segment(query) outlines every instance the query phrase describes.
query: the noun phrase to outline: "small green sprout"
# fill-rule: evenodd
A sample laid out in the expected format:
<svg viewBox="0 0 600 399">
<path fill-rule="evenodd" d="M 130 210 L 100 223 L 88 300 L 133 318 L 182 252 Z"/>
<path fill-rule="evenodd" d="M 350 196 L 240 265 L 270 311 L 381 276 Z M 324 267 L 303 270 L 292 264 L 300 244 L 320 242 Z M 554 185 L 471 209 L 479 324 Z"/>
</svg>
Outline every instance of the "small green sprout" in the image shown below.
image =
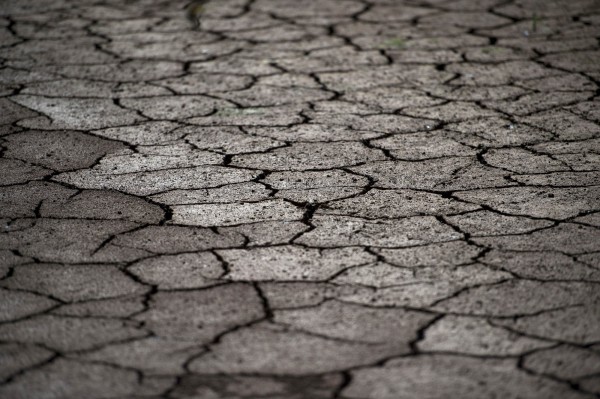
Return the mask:
<svg viewBox="0 0 600 399">
<path fill-rule="evenodd" d="M 406 43 L 404 39 L 398 38 L 394 38 L 387 40 L 383 43 L 383 47 L 390 48 L 400 48 L 404 47 Z"/>
<path fill-rule="evenodd" d="M 537 30 L 537 26 L 539 18 L 537 15 L 537 14 L 534 13 L 532 17 L 532 32 L 536 32 Z"/>
</svg>

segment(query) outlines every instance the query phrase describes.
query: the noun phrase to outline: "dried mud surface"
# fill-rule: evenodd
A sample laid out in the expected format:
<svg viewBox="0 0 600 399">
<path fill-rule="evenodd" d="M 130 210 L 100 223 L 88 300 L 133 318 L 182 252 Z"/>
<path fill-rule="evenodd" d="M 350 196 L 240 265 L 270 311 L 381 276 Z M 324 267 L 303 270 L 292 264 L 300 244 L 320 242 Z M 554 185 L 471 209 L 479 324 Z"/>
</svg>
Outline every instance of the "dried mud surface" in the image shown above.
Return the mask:
<svg viewBox="0 0 600 399">
<path fill-rule="evenodd" d="M 214 0 L 205 5 L 197 28 L 185 17 L 185 2 L 153 0 L 125 1 L 18 0 L 0 3 L 0 398 L 115 399 L 285 399 L 600 398 L 600 4 L 594 0 Z"/>
</svg>

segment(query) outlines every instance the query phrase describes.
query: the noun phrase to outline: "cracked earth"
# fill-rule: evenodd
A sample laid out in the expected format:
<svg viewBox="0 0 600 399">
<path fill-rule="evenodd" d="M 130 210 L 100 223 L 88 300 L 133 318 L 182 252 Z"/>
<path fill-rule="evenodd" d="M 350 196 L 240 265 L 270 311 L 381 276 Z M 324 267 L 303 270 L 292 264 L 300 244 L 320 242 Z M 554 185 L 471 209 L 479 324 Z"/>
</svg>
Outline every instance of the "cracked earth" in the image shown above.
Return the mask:
<svg viewBox="0 0 600 399">
<path fill-rule="evenodd" d="M 197 27 L 187 18 L 183 1 L 143 0 L 3 0 L 0 13 L 0 398 L 118 399 L 291 399 L 600 398 L 600 3 L 594 0 L 211 0 L 204 7 Z"/>
</svg>

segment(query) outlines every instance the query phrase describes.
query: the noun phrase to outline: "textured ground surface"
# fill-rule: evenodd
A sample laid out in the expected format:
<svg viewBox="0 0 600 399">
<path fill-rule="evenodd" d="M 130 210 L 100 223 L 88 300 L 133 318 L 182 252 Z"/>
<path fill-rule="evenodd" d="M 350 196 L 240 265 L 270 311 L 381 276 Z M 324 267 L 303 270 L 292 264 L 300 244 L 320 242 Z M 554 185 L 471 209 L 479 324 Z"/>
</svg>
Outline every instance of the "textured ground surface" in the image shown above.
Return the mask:
<svg viewBox="0 0 600 399">
<path fill-rule="evenodd" d="M 141 399 L 293 399 L 592 398 L 600 396 L 600 53 L 600 7 L 598 1 L 408 0 L 213 0 L 205 8 L 199 29 L 194 30 L 179 1 L 120 1 L 3 0 L 0 9 L 0 398 Z"/>
</svg>

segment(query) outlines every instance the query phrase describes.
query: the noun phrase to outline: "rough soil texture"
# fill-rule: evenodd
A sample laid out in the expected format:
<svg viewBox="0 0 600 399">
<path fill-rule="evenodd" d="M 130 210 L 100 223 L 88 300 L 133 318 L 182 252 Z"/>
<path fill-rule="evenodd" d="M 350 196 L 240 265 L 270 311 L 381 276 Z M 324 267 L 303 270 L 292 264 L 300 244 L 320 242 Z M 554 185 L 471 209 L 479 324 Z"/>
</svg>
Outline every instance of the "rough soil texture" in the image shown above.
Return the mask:
<svg viewBox="0 0 600 399">
<path fill-rule="evenodd" d="M 203 8 L 197 29 L 186 16 L 184 1 L 168 0 L 2 0 L 0 10 L 0 398 L 24 399 L 447 399 L 567 399 L 600 398 L 600 1 L 588 0 L 211 0 Z"/>
</svg>

